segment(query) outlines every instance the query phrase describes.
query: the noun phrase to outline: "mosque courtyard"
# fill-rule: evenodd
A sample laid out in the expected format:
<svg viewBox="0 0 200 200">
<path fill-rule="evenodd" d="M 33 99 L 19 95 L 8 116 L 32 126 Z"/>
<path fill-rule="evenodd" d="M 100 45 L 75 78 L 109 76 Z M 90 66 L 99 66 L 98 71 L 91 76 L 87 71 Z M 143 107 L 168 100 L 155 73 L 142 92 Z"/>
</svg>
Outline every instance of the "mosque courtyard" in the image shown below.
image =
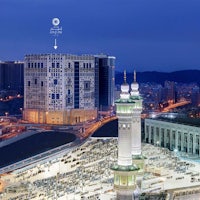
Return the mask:
<svg viewBox="0 0 200 200">
<path fill-rule="evenodd" d="M 40 200 L 72 200 L 87 199 L 96 200 L 94 199 L 110 200 L 115 199 L 116 195 L 113 189 L 113 173 L 110 167 L 117 162 L 117 138 L 96 138 L 90 137 L 84 144 L 69 151 L 64 155 L 58 155 L 49 160 L 44 161 L 1 176 L 1 181 L 2 191 L 0 195 L 0 199 L 5 200 L 31 199 Z M 142 150 L 145 160 L 146 166 L 143 171 L 140 171 L 137 179 L 138 187 L 136 191 L 141 194 L 141 198 L 147 194 L 159 194 L 163 192 L 167 193 L 167 197 L 164 199 L 173 199 L 177 200 L 186 199 L 200 199 L 200 164 L 189 160 L 181 159 L 177 154 L 166 149 L 150 145 L 151 144 L 142 144 Z"/>
</svg>

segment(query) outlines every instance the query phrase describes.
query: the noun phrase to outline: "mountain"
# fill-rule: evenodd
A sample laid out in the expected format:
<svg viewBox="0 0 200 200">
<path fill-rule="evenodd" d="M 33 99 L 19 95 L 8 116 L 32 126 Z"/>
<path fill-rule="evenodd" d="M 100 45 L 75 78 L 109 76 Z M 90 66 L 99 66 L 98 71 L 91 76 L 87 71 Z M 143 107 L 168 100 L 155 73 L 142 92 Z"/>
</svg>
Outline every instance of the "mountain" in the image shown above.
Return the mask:
<svg viewBox="0 0 200 200">
<path fill-rule="evenodd" d="M 195 82 L 199 84 L 200 86 L 200 70 L 181 70 L 183 71 L 167 72 L 148 71 L 146 72 L 137 72 L 137 81 L 138 83 L 153 82 L 158 83 L 163 85 L 165 80 L 172 81 L 173 81 L 181 83 L 188 83 Z M 123 72 L 120 72 L 116 71 L 115 76 L 115 83 L 118 84 L 122 84 L 123 82 Z M 129 84 L 133 82 L 133 73 L 127 72 L 127 81 Z"/>
</svg>

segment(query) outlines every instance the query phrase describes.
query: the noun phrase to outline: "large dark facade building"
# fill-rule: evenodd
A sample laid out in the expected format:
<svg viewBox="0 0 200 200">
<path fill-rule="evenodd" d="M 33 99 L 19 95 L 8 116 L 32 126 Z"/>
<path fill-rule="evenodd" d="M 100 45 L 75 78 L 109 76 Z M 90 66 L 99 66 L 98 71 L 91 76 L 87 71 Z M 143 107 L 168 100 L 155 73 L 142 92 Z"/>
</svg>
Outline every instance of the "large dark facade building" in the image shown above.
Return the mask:
<svg viewBox="0 0 200 200">
<path fill-rule="evenodd" d="M 114 104 L 114 98 L 115 78 L 115 60 L 116 58 L 112 56 L 102 55 L 97 55 L 96 57 L 95 55 L 96 62 L 96 66 L 98 66 L 97 70 L 98 70 L 97 74 L 98 74 L 97 78 L 96 85 L 98 91 L 97 104 L 100 111 L 106 111 L 111 109 L 111 108 Z"/>
<path fill-rule="evenodd" d="M 15 61 L 9 61 L 7 62 L 0 62 L 0 90 L 13 90 L 20 93 L 21 94 L 23 94 L 24 82 L 24 64 L 23 62 Z"/>
</svg>

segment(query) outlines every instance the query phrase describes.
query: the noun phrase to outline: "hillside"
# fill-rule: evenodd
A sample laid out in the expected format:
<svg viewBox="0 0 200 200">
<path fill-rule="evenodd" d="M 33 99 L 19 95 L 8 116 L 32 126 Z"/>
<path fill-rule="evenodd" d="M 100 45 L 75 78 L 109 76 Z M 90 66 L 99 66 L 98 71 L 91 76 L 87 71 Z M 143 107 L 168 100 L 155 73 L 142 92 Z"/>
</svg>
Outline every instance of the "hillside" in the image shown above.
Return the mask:
<svg viewBox="0 0 200 200">
<path fill-rule="evenodd" d="M 143 72 L 137 72 L 137 82 L 142 83 L 149 82 L 153 82 L 163 84 L 165 80 L 178 82 L 181 83 L 188 83 L 195 82 L 199 84 L 200 84 L 200 70 L 185 70 L 181 71 L 169 72 L 170 73 L 164 72 L 151 71 Z M 116 84 L 121 84 L 123 81 L 123 72 L 117 72 L 116 70 L 115 80 Z M 133 73 L 127 73 L 127 82 L 130 83 L 133 81 Z"/>
</svg>

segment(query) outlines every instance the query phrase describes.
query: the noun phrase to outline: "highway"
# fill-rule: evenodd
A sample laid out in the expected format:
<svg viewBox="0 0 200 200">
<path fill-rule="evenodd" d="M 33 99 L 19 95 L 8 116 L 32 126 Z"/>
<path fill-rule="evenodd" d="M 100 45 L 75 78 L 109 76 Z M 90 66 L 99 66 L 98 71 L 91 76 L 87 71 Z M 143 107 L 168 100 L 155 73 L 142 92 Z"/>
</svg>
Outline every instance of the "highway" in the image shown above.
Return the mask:
<svg viewBox="0 0 200 200">
<path fill-rule="evenodd" d="M 172 104 L 170 105 L 165 108 L 164 109 L 162 112 L 168 112 L 172 109 L 182 106 L 192 103 L 189 101 L 182 101 L 174 104 Z"/>
</svg>

